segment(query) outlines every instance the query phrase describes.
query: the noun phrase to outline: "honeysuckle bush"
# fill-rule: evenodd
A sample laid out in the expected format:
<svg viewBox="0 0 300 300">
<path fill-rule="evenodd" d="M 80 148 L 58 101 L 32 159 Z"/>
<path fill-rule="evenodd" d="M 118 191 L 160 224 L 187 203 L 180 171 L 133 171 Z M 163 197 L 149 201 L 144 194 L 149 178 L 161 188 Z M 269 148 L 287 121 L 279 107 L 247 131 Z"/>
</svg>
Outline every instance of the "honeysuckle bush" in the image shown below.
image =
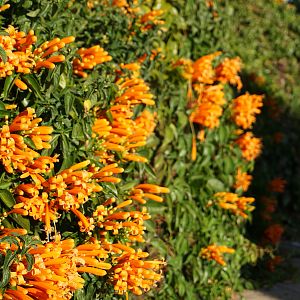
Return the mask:
<svg viewBox="0 0 300 300">
<path fill-rule="evenodd" d="M 34 299 L 56 297 L 64 299 L 117 299 L 153 288 L 145 297 L 160 299 L 229 299 L 234 291 L 241 291 L 248 282 L 241 276 L 241 268 L 256 261 L 266 251 L 246 238 L 245 224 L 251 219 L 254 198 L 242 195 L 249 187 L 255 159 L 261 152 L 261 140 L 251 133 L 256 117 L 261 111 L 263 93 L 251 89 L 251 84 L 240 78 L 241 72 L 251 70 L 260 75 L 262 64 L 251 63 L 254 54 L 233 35 L 232 12 L 237 9 L 243 17 L 242 7 L 225 1 L 79 1 L 14 0 L 1 2 L 1 88 L 2 143 L 1 208 L 1 258 L 3 262 L 1 287 L 6 298 L 30 297 Z M 269 242 L 275 231 L 268 230 Z M 151 258 L 145 259 L 149 251 Z M 148 235 L 144 234 L 146 224 Z"/>
</svg>

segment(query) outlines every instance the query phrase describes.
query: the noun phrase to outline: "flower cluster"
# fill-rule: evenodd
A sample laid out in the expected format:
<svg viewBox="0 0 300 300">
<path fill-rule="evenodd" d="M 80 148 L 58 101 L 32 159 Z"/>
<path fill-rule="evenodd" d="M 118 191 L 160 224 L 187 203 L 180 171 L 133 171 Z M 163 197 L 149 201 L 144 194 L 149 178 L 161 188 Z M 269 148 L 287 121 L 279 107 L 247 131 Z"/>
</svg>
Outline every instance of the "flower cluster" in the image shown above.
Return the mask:
<svg viewBox="0 0 300 300">
<path fill-rule="evenodd" d="M 233 193 L 223 192 L 219 192 L 214 195 L 218 200 L 218 205 L 222 208 L 228 210 L 229 210 L 235 214 L 241 216 L 246 219 L 248 216 L 245 212 L 250 212 L 254 210 L 255 207 L 251 205 L 255 200 L 254 198 L 250 197 L 239 197 L 237 194 Z"/>
<path fill-rule="evenodd" d="M 0 77 L 6 77 L 12 75 L 14 72 L 24 74 L 29 74 L 44 68 L 53 69 L 56 63 L 64 61 L 65 59 L 64 55 L 54 54 L 66 46 L 65 45 L 74 41 L 74 37 L 70 36 L 62 39 L 57 38 L 46 42 L 34 49 L 33 45 L 37 42 L 37 38 L 34 34 L 34 30 L 30 30 L 27 35 L 25 32 L 19 31 L 12 26 L 10 26 L 5 30 L 9 35 L 0 35 L 0 45 L 5 52 L 6 59 L 2 58 L 0 64 Z M 27 89 L 27 85 L 19 79 L 15 79 L 15 83 L 19 88 L 23 90 Z"/>
<path fill-rule="evenodd" d="M 215 261 L 219 264 L 223 266 L 226 266 L 226 263 L 223 257 L 223 253 L 227 253 L 232 254 L 236 251 L 234 249 L 226 246 L 219 246 L 215 244 L 213 244 L 206 247 L 207 248 L 202 248 L 200 252 L 200 256 L 205 259 L 211 261 L 209 260 L 213 260 Z"/>
<path fill-rule="evenodd" d="M 31 108 L 28 108 L 21 113 L 9 124 L 8 120 L 1 128 L 0 134 L 1 138 L 0 145 L 1 143 L 0 152 L 0 160 L 6 171 L 10 173 L 14 173 L 14 170 L 24 173 L 23 177 L 27 177 L 29 175 L 35 178 L 37 173 L 48 172 L 56 158 L 41 157 L 39 153 L 34 150 L 26 143 L 28 139 L 32 142 L 36 150 L 47 149 L 51 147 L 49 143 L 51 139 L 51 134 L 53 130 L 51 126 L 39 126 L 39 123 L 43 120 L 40 118 L 36 118 L 35 110 Z"/>
<path fill-rule="evenodd" d="M 107 270 L 111 269 L 112 265 L 100 260 L 108 257 L 107 252 L 98 245 L 90 244 L 85 244 L 75 247 L 75 243 L 73 239 L 59 240 L 42 244 L 38 244 L 29 248 L 25 255 L 19 255 L 19 259 L 14 261 L 10 266 L 10 273 L 9 286 L 3 295 L 4 299 L 71 299 L 74 291 L 83 288 L 84 284 L 84 280 L 80 274 L 86 272 L 99 276 L 103 276 L 107 274 Z M 16 251 L 18 247 L 14 244 L 10 245 L 6 242 L 0 243 L 0 253 L 5 255 L 9 251 Z M 5 229 L 0 231 L 3 237 L 3 231 L 8 236 L 17 233 L 16 230 Z M 29 268 L 28 256 L 33 257 L 33 265 Z M 22 247 L 22 241 L 19 240 L 19 246 Z"/>
<path fill-rule="evenodd" d="M 256 120 L 256 119 L 255 115 L 260 113 L 261 111 L 260 109 L 263 105 L 262 101 L 263 97 L 264 96 L 258 95 L 251 95 L 247 93 L 238 97 L 233 100 L 233 117 L 234 121 L 236 124 L 244 129 L 249 129 Z"/>
<path fill-rule="evenodd" d="M 246 132 L 237 139 L 236 142 L 240 148 L 242 152 L 242 156 L 248 161 L 252 161 L 256 159 L 260 154 L 262 149 L 262 144 L 261 139 L 254 137 L 252 132 Z"/>
<path fill-rule="evenodd" d="M 114 274 L 113 279 L 114 287 L 115 291 L 119 294 L 123 294 L 127 291 L 131 291 L 137 295 L 141 295 L 143 290 L 147 291 L 152 286 L 161 279 L 161 274 L 154 272 L 160 270 L 161 266 L 164 265 L 164 262 L 156 260 L 148 261 L 142 260 L 150 255 L 146 252 L 144 252 L 139 249 L 136 251 L 133 249 L 128 247 L 120 256 L 115 259 L 116 264 L 113 268 Z"/>
<path fill-rule="evenodd" d="M 241 85 L 241 81 L 238 74 L 241 66 L 237 63 L 241 60 L 237 58 L 231 60 L 227 58 L 214 69 L 213 62 L 216 57 L 220 56 L 221 52 L 217 52 L 204 56 L 193 62 L 187 59 L 179 59 L 173 66 L 184 66 L 182 76 L 188 80 L 192 84 L 197 96 L 196 101 L 191 101 L 192 90 L 189 90 L 188 97 L 191 103 L 190 104 L 193 110 L 190 116 L 190 121 L 211 129 L 219 126 L 219 120 L 223 113 L 223 106 L 226 102 L 223 91 L 225 83 L 229 83 L 233 85 L 237 84 L 240 89 Z"/>
<path fill-rule="evenodd" d="M 236 180 L 234 186 L 235 189 L 241 189 L 245 192 L 247 191 L 251 183 L 252 179 L 252 175 L 247 174 L 246 172 L 241 172 L 243 171 L 239 168 L 237 171 L 236 178 L 235 178 Z"/>
<path fill-rule="evenodd" d="M 153 95 L 149 92 L 149 88 L 146 84 L 143 79 L 134 77 L 132 78 L 126 78 L 118 80 L 117 84 L 120 90 L 121 95 L 115 98 L 113 106 L 109 109 L 113 120 L 109 120 L 107 117 L 101 116 L 96 120 L 92 129 L 101 142 L 101 145 L 97 153 L 102 159 L 106 158 L 110 161 L 112 161 L 114 156 L 113 151 L 119 152 L 122 156 L 123 160 L 127 161 L 146 162 L 148 159 L 136 154 L 137 148 L 145 146 L 147 139 L 153 131 L 155 127 L 154 114 L 147 110 L 145 110 L 135 119 L 133 119 L 135 106 L 140 104 L 149 105 L 154 105 Z"/>
<path fill-rule="evenodd" d="M 96 210 L 93 213 L 93 217 L 96 225 L 99 230 L 100 235 L 105 238 L 107 234 L 117 235 L 123 233 L 125 233 L 129 241 L 134 242 L 144 242 L 144 237 L 143 237 L 145 228 L 144 221 L 151 218 L 147 212 L 146 208 L 143 208 L 142 211 L 123 210 L 132 204 L 131 200 L 124 201 L 119 204 L 116 204 L 116 198 L 110 198 L 101 205 L 97 206 Z"/>
<path fill-rule="evenodd" d="M 241 61 L 242 60 L 238 57 L 232 59 L 226 58 L 217 66 L 215 70 L 216 74 L 217 80 L 223 83 L 229 83 L 232 85 L 237 86 L 238 91 L 242 88 L 242 84 L 240 76 L 238 74 L 241 70 L 242 65 Z"/>
<path fill-rule="evenodd" d="M 85 78 L 89 75 L 83 70 L 92 70 L 96 65 L 101 64 L 108 61 L 111 61 L 112 57 L 102 48 L 98 45 L 85 49 L 87 48 L 81 48 L 76 52 L 80 56 L 80 60 L 79 58 L 75 58 L 73 61 L 73 66 L 74 74 L 75 74 L 81 77 Z"/>
<path fill-rule="evenodd" d="M 152 29 L 154 25 L 161 25 L 165 23 L 164 20 L 159 19 L 159 18 L 164 12 L 164 11 L 160 9 L 161 10 L 153 10 L 141 16 L 139 21 L 141 24 L 141 31 L 146 31 Z"/>
</svg>

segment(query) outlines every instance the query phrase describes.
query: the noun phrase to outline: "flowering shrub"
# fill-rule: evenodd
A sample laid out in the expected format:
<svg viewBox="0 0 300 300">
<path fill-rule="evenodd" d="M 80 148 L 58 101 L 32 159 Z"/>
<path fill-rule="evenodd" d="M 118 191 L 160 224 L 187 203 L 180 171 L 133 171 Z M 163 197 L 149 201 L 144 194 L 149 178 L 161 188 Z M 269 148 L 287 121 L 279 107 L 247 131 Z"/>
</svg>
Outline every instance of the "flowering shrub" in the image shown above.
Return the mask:
<svg viewBox="0 0 300 300">
<path fill-rule="evenodd" d="M 1 1 L 0 18 L 3 30 L 0 34 L 0 84 L 2 89 L 0 107 L 0 162 L 2 167 L 0 177 L 0 261 L 1 297 L 6 299 L 121 299 L 144 293 L 143 298 L 168 299 L 230 299 L 234 291 L 241 291 L 247 283 L 241 274 L 242 267 L 255 262 L 266 251 L 245 238 L 245 223 L 252 218 L 252 211 L 263 206 L 266 226 L 262 231 L 263 245 L 277 245 L 284 231 L 283 226 L 272 217 L 277 206 L 273 193 L 283 193 L 286 183 L 283 178 L 273 178 L 267 185 L 271 196 L 257 199 L 242 194 L 252 188 L 254 160 L 263 153 L 265 140 L 254 136 L 256 118 L 264 110 L 263 101 L 273 108 L 268 112 L 274 117 L 280 117 L 280 108 L 260 93 L 247 91 L 251 83 L 244 80 L 243 70 L 248 71 L 253 51 L 239 50 L 233 29 L 228 24 L 232 17 L 224 13 L 231 4 L 214 1 L 146 1 L 128 0 L 98 1 L 94 0 L 60 1 L 33 0 L 27 1 Z M 252 82 L 264 85 L 264 76 L 252 76 Z M 286 138 L 277 131 L 273 137 L 277 144 Z M 275 258 L 268 266 L 272 271 L 280 260 Z"/>
</svg>

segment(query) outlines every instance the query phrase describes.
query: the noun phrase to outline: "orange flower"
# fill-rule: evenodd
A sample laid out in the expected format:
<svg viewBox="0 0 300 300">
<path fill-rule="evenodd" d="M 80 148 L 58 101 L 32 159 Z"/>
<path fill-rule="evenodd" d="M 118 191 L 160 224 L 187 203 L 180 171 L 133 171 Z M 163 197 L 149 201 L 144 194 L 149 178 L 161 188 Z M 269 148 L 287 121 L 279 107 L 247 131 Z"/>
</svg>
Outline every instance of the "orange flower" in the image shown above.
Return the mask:
<svg viewBox="0 0 300 300">
<path fill-rule="evenodd" d="M 68 37 L 61 40 L 57 38 L 49 42 L 46 42 L 39 47 L 33 50 L 33 45 L 37 42 L 37 38 L 34 34 L 34 30 L 30 30 L 26 36 L 26 32 L 19 32 L 12 26 L 10 26 L 5 30 L 9 35 L 0 35 L 0 45 L 6 53 L 7 58 L 7 62 L 1 61 L 0 64 L 0 77 L 4 77 L 12 75 L 15 72 L 25 74 L 33 73 L 43 67 L 51 69 L 55 67 L 55 62 L 62 62 L 66 58 L 62 55 L 56 55 L 49 57 L 49 56 L 63 48 L 68 43 L 74 41 L 74 37 Z M 17 78 L 14 83 L 21 89 L 26 91 L 27 85 L 22 80 Z"/>
<path fill-rule="evenodd" d="M 157 202 L 163 202 L 163 198 L 155 194 L 165 193 L 169 193 L 170 192 L 168 188 L 157 186 L 159 185 L 149 184 L 138 184 L 132 191 L 129 197 L 129 198 L 138 202 L 142 204 L 146 204 L 146 199 L 150 199 Z"/>
<path fill-rule="evenodd" d="M 119 204 L 115 204 L 115 198 L 110 198 L 101 205 L 97 207 L 93 215 L 95 221 L 95 225 L 101 229 L 100 233 L 105 239 L 105 235 L 110 232 L 114 235 L 121 233 L 131 241 L 143 242 L 144 240 L 143 236 L 145 228 L 144 221 L 150 219 L 150 215 L 149 215 L 144 207 L 142 211 L 122 211 L 121 209 L 125 208 L 132 204 L 131 200 L 124 201 Z"/>
<path fill-rule="evenodd" d="M 81 170 L 89 165 L 90 161 L 88 160 L 74 165 L 68 169 L 64 170 L 58 174 L 46 180 L 42 178 L 40 183 L 35 182 L 35 184 L 31 183 L 21 184 L 16 188 L 15 192 L 17 195 L 17 203 L 13 208 L 23 209 L 28 211 L 28 215 L 45 223 L 47 232 L 51 231 L 50 222 L 55 221 L 58 217 L 58 210 L 72 211 L 80 220 L 79 223 L 82 231 L 86 231 L 88 232 L 93 229 L 93 220 L 85 217 L 78 209 L 82 204 L 89 200 L 90 196 L 103 190 L 102 187 L 98 185 L 93 177 L 95 173 L 85 170 Z"/>
<path fill-rule="evenodd" d="M 234 185 L 234 188 L 237 189 L 242 189 L 245 193 L 248 190 L 249 186 L 250 185 L 252 180 L 252 176 L 247 174 L 246 172 L 241 172 L 243 171 L 239 168 L 236 175 L 236 181 Z"/>
<path fill-rule="evenodd" d="M 122 94 L 115 99 L 115 103 L 110 109 L 112 119 L 108 120 L 107 118 L 101 117 L 96 120 L 93 127 L 94 137 L 99 138 L 98 148 L 96 151 L 96 155 L 98 155 L 103 163 L 113 162 L 114 154 L 110 153 L 114 151 L 119 152 L 124 160 L 128 160 L 140 162 L 146 162 L 147 159 L 136 154 L 135 155 L 136 149 L 145 146 L 147 142 L 147 139 L 154 129 L 155 125 L 155 114 L 151 114 L 149 111 L 145 110 L 134 120 L 133 106 L 141 104 L 154 105 L 153 95 L 149 92 L 149 88 L 142 79 L 136 78 L 128 78 L 124 79 L 120 79 L 117 83 Z"/>
<path fill-rule="evenodd" d="M 240 72 L 242 65 L 241 61 L 239 57 L 237 57 L 232 59 L 226 58 L 217 66 L 215 70 L 216 74 L 216 79 L 221 82 L 223 83 L 227 83 L 228 82 L 233 85 L 236 85 L 239 91 L 242 87 L 242 83 L 239 75 L 237 74 Z"/>
<path fill-rule="evenodd" d="M 10 4 L 5 4 L 0 7 L 0 12 L 4 11 L 10 8 Z"/>
<path fill-rule="evenodd" d="M 214 128 L 219 126 L 219 119 L 223 112 L 222 106 L 226 101 L 224 97 L 223 86 L 219 84 L 217 85 L 210 85 L 212 86 L 201 84 L 195 84 L 194 87 L 198 94 L 197 104 L 192 104 L 195 108 L 193 112 L 191 113 L 190 118 L 190 122 L 197 123 L 203 126 L 210 128 Z"/>
<path fill-rule="evenodd" d="M 284 193 L 285 187 L 287 183 L 287 181 L 279 177 L 278 178 L 274 178 L 274 179 L 270 181 L 268 187 L 270 192 Z"/>
<path fill-rule="evenodd" d="M 205 259 L 209 260 L 214 260 L 219 264 L 223 266 L 226 266 L 226 263 L 224 259 L 222 254 L 225 253 L 233 254 L 236 251 L 232 248 L 231 248 L 224 246 L 220 246 L 213 244 L 212 244 L 204 248 L 202 248 L 200 252 L 200 256 Z"/>
<path fill-rule="evenodd" d="M 252 132 L 246 132 L 246 133 L 236 140 L 236 142 L 239 146 L 242 152 L 242 156 L 247 160 L 250 161 L 254 160 L 260 155 L 262 147 L 262 144 L 261 139 L 254 137 Z"/>
<path fill-rule="evenodd" d="M 143 26 L 141 27 L 141 31 L 146 31 L 153 28 L 153 25 L 161 25 L 165 23 L 165 21 L 158 19 L 164 12 L 163 10 L 154 10 L 145 14 L 141 17 L 140 22 Z"/>
<path fill-rule="evenodd" d="M 26 258 L 24 255 L 10 265 L 10 285 L 16 289 L 9 288 L 5 290 L 4 299 L 22 299 L 26 300 L 35 299 L 48 299 L 52 298 L 61 299 L 71 299 L 74 291 L 83 287 L 84 283 L 84 279 L 80 277 L 77 271 L 76 262 L 79 259 L 73 249 L 74 245 L 74 240 L 64 240 L 66 241 L 48 243 L 44 245 L 39 245 L 35 248 L 31 248 L 28 253 L 34 256 L 34 263 L 30 272 L 27 268 Z"/>
<path fill-rule="evenodd" d="M 143 291 L 148 291 L 157 281 L 161 280 L 161 274 L 155 273 L 165 264 L 164 262 L 155 260 L 151 261 L 146 261 L 142 259 L 147 258 L 149 254 L 140 250 L 140 249 L 136 251 L 126 246 L 125 249 L 121 255 L 114 260 L 116 264 L 111 270 L 113 273 L 113 279 L 114 289 L 117 294 L 123 294 L 130 291 L 137 295 L 141 295 Z"/>
<path fill-rule="evenodd" d="M 263 100 L 263 96 L 259 95 L 251 95 L 247 93 L 245 94 L 240 96 L 233 100 L 233 118 L 236 124 L 244 129 L 246 129 L 251 128 L 256 119 L 255 115 L 260 113 L 261 112 L 260 107 L 264 106 L 263 105 L 262 100 Z"/>
<path fill-rule="evenodd" d="M 215 53 L 204 56 L 203 56 L 194 62 L 192 66 L 193 70 L 192 80 L 195 82 L 203 83 L 208 84 L 213 84 L 216 79 L 216 76 L 214 68 L 213 70 L 212 62 L 215 58 L 221 54 L 221 52 L 215 52 Z"/>
<path fill-rule="evenodd" d="M 86 49 L 87 48 L 82 48 L 77 51 L 77 54 L 79 54 L 81 58 L 81 60 L 77 58 L 76 57 L 73 61 L 73 65 L 74 73 L 79 76 L 85 78 L 89 75 L 83 70 L 89 70 L 93 69 L 96 65 L 112 60 L 112 57 L 102 48 L 98 45 L 97 45 Z"/>
<path fill-rule="evenodd" d="M 34 164 L 34 159 L 39 158 L 39 153 L 31 149 L 25 142 L 24 138 L 30 138 L 34 144 L 36 149 L 40 150 L 49 148 L 50 144 L 47 142 L 51 140 L 52 127 L 44 126 L 39 126 L 39 123 L 43 120 L 40 118 L 36 118 L 34 109 L 28 108 L 22 112 L 14 119 L 10 125 L 5 125 L 1 128 L 0 135 L 1 139 L 0 160 L 4 166 L 7 172 L 11 173 L 16 170 L 27 173 L 26 169 Z"/>
<path fill-rule="evenodd" d="M 278 244 L 281 239 L 282 235 L 284 232 L 284 228 L 279 224 L 272 224 L 264 231 L 264 235 L 265 241 L 270 243 L 274 245 Z"/>
<path fill-rule="evenodd" d="M 26 300 L 35 299 L 71 299 L 76 290 L 83 288 L 84 284 L 84 280 L 79 273 L 90 273 L 99 276 L 103 276 L 107 274 L 107 270 L 111 269 L 111 264 L 103 261 L 108 257 L 108 253 L 97 242 L 79 245 L 75 248 L 74 240 L 70 239 L 60 241 L 58 237 L 55 241 L 37 245 L 28 250 L 28 254 L 33 256 L 34 262 L 31 270 L 28 270 L 28 264 L 25 255 L 18 255 L 18 258 L 9 265 L 10 271 L 10 276 L 9 287 L 5 290 L 4 299 L 22 299 Z M 4 243 L 0 243 L 0 253 L 5 256 L 7 249 L 15 251 L 17 247 L 13 244 Z M 11 230 L 5 229 L 5 234 L 17 232 L 17 229 Z M 2 233 L 0 229 L 0 237 Z M 20 246 L 22 247 L 21 241 Z"/>
<path fill-rule="evenodd" d="M 255 207 L 251 205 L 255 200 L 253 197 L 238 197 L 238 195 L 233 193 L 224 192 L 220 192 L 213 195 L 219 200 L 218 205 L 222 208 L 230 211 L 237 215 L 239 215 L 246 219 L 249 216 L 244 212 L 249 212 L 254 211 Z"/>
<path fill-rule="evenodd" d="M 206 127 L 211 128 L 211 129 L 219 126 L 219 119 L 223 112 L 223 110 L 219 105 L 211 103 L 200 103 L 196 108 L 191 114 L 190 117 L 190 121 L 194 123 L 197 123 Z"/>
</svg>

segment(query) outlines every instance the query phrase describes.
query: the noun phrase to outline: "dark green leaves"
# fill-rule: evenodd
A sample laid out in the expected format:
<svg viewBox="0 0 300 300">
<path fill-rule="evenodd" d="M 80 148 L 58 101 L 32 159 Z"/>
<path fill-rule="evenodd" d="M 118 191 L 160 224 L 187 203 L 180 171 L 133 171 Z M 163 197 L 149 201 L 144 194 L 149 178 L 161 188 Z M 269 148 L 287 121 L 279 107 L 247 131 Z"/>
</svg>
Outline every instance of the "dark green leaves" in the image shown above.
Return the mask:
<svg viewBox="0 0 300 300">
<path fill-rule="evenodd" d="M 10 192 L 10 191 L 4 189 L 0 189 L 0 198 L 3 203 L 9 208 L 12 208 L 16 202 L 15 201 L 14 197 L 13 196 Z"/>
</svg>

